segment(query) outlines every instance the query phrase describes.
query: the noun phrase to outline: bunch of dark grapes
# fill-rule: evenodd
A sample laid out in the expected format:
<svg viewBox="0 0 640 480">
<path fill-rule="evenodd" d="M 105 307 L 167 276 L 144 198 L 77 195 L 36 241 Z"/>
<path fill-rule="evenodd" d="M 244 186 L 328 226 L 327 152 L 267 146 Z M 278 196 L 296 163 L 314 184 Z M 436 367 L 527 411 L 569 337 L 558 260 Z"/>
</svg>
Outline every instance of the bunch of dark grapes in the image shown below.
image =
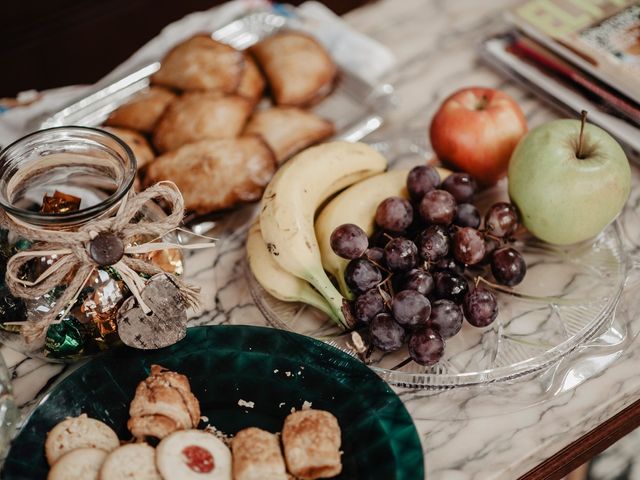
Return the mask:
<svg viewBox="0 0 640 480">
<path fill-rule="evenodd" d="M 378 206 L 375 217 L 377 229 L 370 239 L 359 226 L 351 224 L 340 225 L 331 235 L 331 246 L 336 254 L 350 261 L 345 271 L 345 280 L 356 296 L 352 304 L 352 313 L 359 323 L 367 328 L 371 345 L 385 352 L 395 351 L 407 344 L 410 357 L 419 364 L 428 366 L 437 363 L 444 354 L 445 340 L 460 332 L 464 319 L 476 328 L 490 325 L 498 315 L 498 305 L 494 292 L 478 284 L 477 277 L 490 271 L 497 283 L 512 287 L 522 281 L 526 272 L 526 264 L 521 254 L 510 245 L 510 238 L 519 226 L 517 210 L 509 203 L 496 203 L 482 216 L 473 201 L 477 188 L 475 180 L 467 173 L 453 173 L 442 182 L 436 168 L 429 166 L 419 166 L 411 170 L 407 178 L 407 187 L 411 201 L 398 197 L 387 198 Z"/>
</svg>

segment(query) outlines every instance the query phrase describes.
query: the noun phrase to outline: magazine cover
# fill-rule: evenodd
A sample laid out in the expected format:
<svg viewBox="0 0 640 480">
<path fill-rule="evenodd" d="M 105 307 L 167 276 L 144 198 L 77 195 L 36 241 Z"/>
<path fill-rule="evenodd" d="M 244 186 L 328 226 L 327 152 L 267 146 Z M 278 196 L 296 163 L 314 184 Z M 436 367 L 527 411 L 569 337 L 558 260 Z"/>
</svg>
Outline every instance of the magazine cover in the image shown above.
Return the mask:
<svg viewBox="0 0 640 480">
<path fill-rule="evenodd" d="M 613 86 L 638 102 L 640 98 L 640 2 L 636 0 L 583 0 L 579 2 L 568 0 L 530 0 L 517 7 L 507 14 L 507 19 L 532 38 L 590 74 Z"/>
</svg>

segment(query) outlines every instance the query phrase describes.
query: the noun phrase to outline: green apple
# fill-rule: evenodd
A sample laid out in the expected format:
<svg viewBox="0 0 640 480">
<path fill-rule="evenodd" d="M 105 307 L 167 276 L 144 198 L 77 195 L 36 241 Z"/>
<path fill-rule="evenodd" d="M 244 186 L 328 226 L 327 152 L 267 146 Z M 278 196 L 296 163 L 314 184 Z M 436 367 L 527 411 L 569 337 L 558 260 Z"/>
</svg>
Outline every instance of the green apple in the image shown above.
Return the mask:
<svg viewBox="0 0 640 480">
<path fill-rule="evenodd" d="M 621 146 L 604 130 L 594 125 L 585 123 L 587 113 L 583 112 L 583 121 L 567 119 L 551 121 L 532 130 L 519 142 L 511 157 L 508 171 L 509 195 L 520 211 L 522 223 L 536 237 L 553 244 L 568 245 L 595 237 L 620 213 L 630 193 L 631 176 L 629 162 Z"/>
</svg>

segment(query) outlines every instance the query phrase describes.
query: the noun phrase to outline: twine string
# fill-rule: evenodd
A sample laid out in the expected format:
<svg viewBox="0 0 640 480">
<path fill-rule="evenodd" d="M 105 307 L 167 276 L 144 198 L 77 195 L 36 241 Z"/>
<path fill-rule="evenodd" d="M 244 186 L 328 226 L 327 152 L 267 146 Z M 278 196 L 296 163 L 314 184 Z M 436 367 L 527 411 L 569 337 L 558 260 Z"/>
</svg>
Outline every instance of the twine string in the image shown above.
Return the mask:
<svg viewBox="0 0 640 480">
<path fill-rule="evenodd" d="M 20 298 L 37 299 L 59 285 L 66 284 L 66 288 L 48 312 L 24 323 L 21 331 L 28 344 L 36 348 L 42 347 L 49 326 L 62 321 L 59 317 L 65 308 L 76 301 L 83 287 L 98 266 L 89 254 L 89 243 L 101 233 L 115 233 L 125 245 L 136 244 L 142 238 L 152 236 L 156 240 L 178 229 L 184 215 L 184 201 L 175 183 L 165 181 L 154 185 L 139 194 L 131 193 L 126 196 L 113 216 L 93 220 L 74 231 L 49 230 L 22 222 L 0 209 L 0 225 L 35 243 L 31 247 L 12 256 L 7 263 L 6 283 L 13 295 Z M 133 257 L 132 255 L 173 248 L 185 248 L 168 242 L 151 241 L 143 244 L 126 247 L 123 257 L 111 267 L 119 274 L 146 315 L 152 311 L 140 295 L 146 283 L 139 274 L 151 276 L 166 272 L 149 261 Z M 186 307 L 199 308 L 199 289 L 172 275 L 171 279 L 178 289 Z M 29 262 L 36 258 L 58 256 L 34 281 L 23 278 L 22 271 Z M 146 202 L 160 200 L 170 208 L 167 217 L 152 221 L 141 215 Z M 209 248 L 212 244 L 194 244 L 188 248 Z"/>
</svg>

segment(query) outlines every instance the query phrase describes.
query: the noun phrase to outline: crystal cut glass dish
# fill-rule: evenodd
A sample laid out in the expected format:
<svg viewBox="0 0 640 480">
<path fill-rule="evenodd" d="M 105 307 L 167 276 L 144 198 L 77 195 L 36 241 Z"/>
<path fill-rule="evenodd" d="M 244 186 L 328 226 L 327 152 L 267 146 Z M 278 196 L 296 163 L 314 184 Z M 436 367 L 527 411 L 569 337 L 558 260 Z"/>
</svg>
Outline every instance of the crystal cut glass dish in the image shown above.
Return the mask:
<svg viewBox="0 0 640 480">
<path fill-rule="evenodd" d="M 627 274 L 627 262 L 618 226 L 613 223 L 591 242 L 567 247 L 558 247 L 544 243 L 527 234 L 517 238 L 515 246 L 524 256 L 527 266 L 527 273 L 523 282 L 515 287 L 491 287 L 498 299 L 499 313 L 495 322 L 486 328 L 476 328 L 465 322 L 460 333 L 447 341 L 443 360 L 431 367 L 424 367 L 410 360 L 406 347 L 387 355 L 376 350 L 364 361 L 386 381 L 397 386 L 438 389 L 475 385 L 511 380 L 551 366 L 590 338 L 610 320 L 622 292 Z M 303 304 L 283 302 L 271 296 L 259 285 L 247 267 L 247 275 L 253 298 L 271 325 L 311 336 L 329 343 L 355 356 L 350 332 L 342 332 L 323 314 Z M 401 137 L 395 140 L 371 143 L 390 160 L 391 169 L 408 168 L 429 159 L 432 155 L 425 145 L 422 134 L 413 138 Z M 507 200 L 506 181 L 501 181 L 497 186 L 480 194 L 476 201 L 482 213 L 496 201 Z M 471 269 L 466 276 L 472 281 L 475 274 Z"/>
</svg>

